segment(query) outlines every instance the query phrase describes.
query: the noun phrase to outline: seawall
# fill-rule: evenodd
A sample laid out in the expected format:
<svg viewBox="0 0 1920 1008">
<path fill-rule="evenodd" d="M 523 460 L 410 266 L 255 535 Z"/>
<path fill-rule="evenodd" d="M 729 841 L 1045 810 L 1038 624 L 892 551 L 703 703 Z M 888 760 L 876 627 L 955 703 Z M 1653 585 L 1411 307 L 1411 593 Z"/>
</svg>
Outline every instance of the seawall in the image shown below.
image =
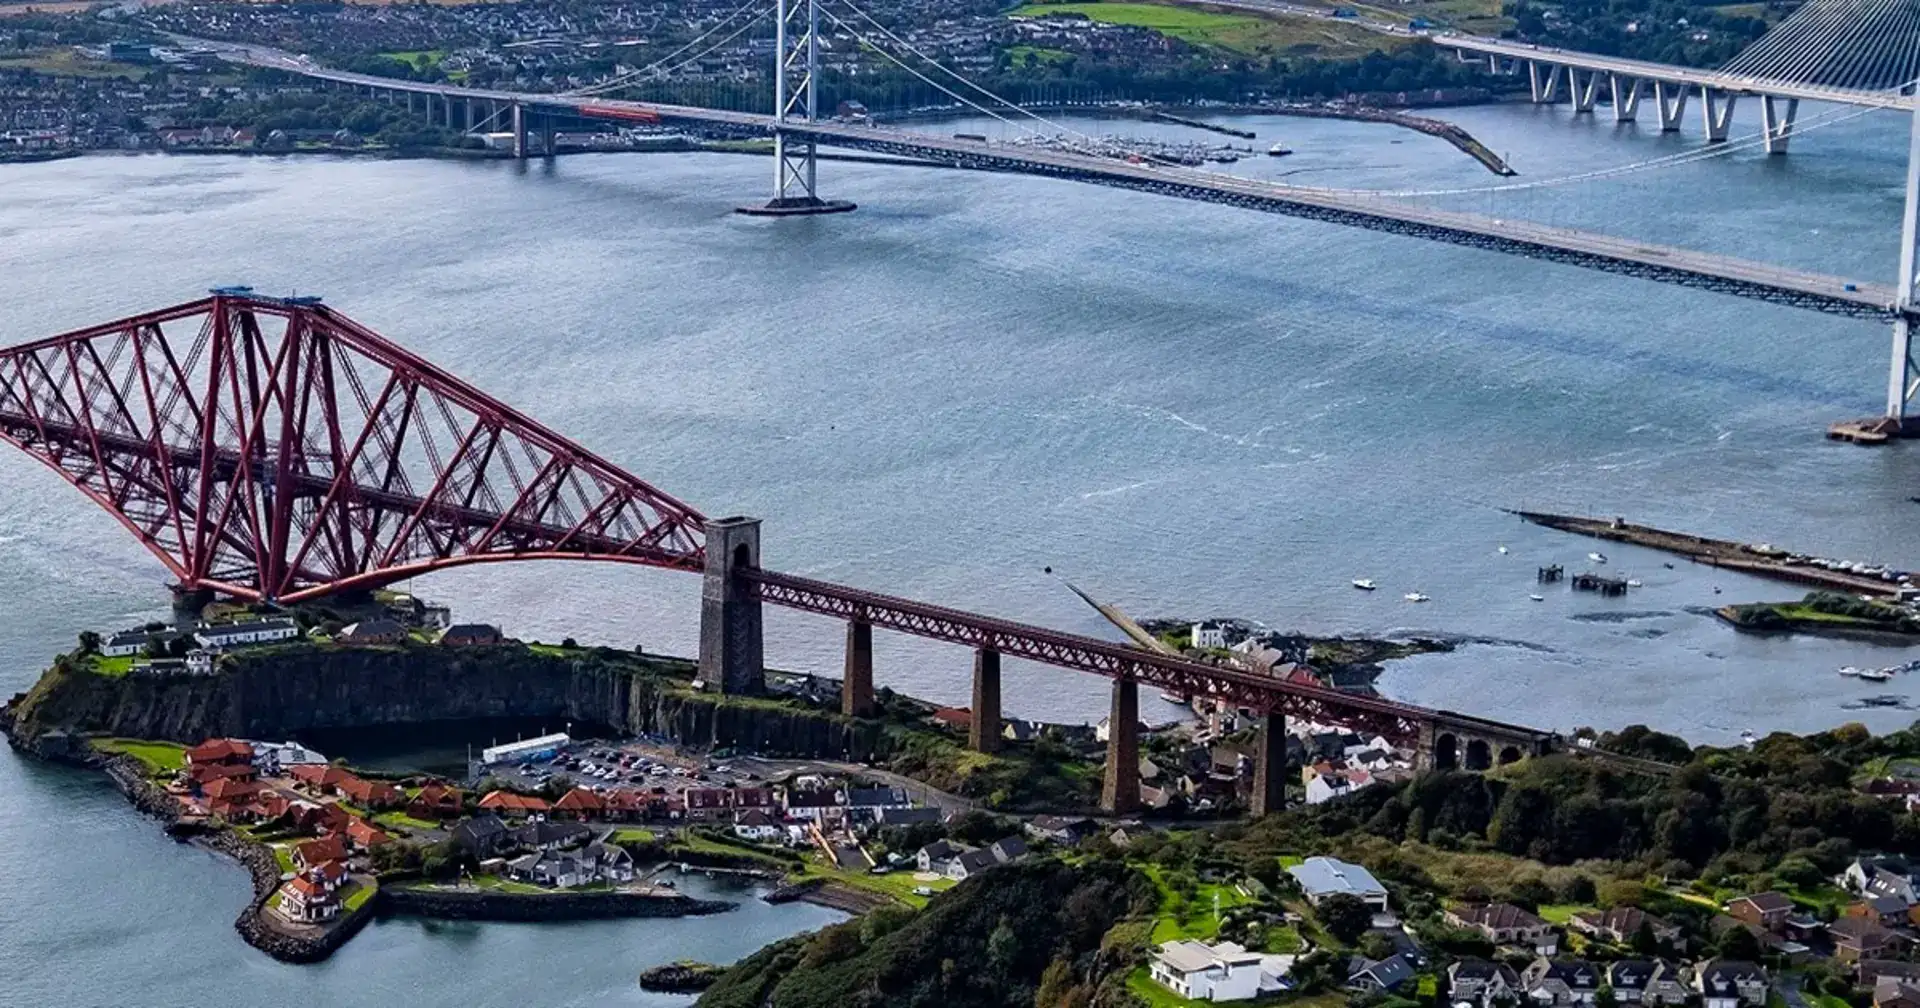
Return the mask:
<svg viewBox="0 0 1920 1008">
<path fill-rule="evenodd" d="M 732 902 L 695 899 L 687 896 L 615 891 L 558 892 L 534 894 L 473 890 L 448 890 L 399 886 L 383 889 L 385 912 L 443 919 L 505 921 L 557 921 L 587 919 L 680 917 L 723 913 L 737 908 Z"/>
</svg>

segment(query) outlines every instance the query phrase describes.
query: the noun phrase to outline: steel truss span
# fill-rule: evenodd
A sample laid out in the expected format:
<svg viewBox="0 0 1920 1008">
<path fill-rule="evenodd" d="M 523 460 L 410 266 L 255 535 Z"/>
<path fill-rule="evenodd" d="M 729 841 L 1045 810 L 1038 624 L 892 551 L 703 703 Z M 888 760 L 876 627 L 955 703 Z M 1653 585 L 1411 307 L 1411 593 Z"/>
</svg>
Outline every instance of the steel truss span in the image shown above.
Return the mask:
<svg viewBox="0 0 1920 1008">
<path fill-rule="evenodd" d="M 284 603 L 386 584 L 426 571 L 479 562 L 548 558 L 601 559 L 693 570 L 704 566 L 702 514 L 313 299 L 270 299 L 236 288 L 209 298 L 0 351 L 0 436 L 56 471 L 121 522 L 173 573 L 181 588 Z"/>
<path fill-rule="evenodd" d="M 742 571 L 764 602 L 950 643 L 960 644 L 1063 668 L 1142 683 L 1189 696 L 1213 698 L 1238 707 L 1363 728 L 1405 743 L 1418 739 L 1422 723 L 1451 725 L 1507 738 L 1543 740 L 1552 736 L 1536 729 L 1358 695 L 1235 668 L 1208 665 L 1112 642 L 766 570 Z"/>
</svg>

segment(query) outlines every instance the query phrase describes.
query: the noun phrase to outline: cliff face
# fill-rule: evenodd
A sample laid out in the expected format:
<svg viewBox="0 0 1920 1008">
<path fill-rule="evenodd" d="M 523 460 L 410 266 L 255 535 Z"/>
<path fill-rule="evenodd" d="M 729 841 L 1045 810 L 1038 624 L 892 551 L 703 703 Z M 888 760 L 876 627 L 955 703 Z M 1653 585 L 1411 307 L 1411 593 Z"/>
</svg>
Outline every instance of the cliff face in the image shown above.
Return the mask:
<svg viewBox="0 0 1920 1008">
<path fill-rule="evenodd" d="M 343 648 L 302 645 L 239 652 L 222 661 L 213 675 L 100 676 L 82 662 L 62 661 L 0 713 L 0 723 L 19 745 L 58 731 L 193 742 L 210 737 L 290 738 L 305 731 L 504 717 L 539 717 L 662 735 L 690 744 L 740 748 L 769 754 L 870 759 L 884 738 L 879 725 L 782 702 L 706 695 L 688 689 L 689 663 L 590 649 L 557 654 L 514 645 L 471 648 Z"/>
</svg>

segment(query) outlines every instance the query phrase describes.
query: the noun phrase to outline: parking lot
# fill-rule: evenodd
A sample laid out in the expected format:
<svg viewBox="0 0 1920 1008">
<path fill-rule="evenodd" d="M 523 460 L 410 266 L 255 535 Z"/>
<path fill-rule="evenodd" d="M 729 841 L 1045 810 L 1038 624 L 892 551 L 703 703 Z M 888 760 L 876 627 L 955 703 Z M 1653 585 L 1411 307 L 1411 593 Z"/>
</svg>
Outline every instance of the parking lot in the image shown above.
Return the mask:
<svg viewBox="0 0 1920 1008">
<path fill-rule="evenodd" d="M 478 777 L 492 776 L 531 791 L 560 776 L 575 784 L 599 791 L 627 788 L 655 795 L 678 795 L 692 788 L 754 787 L 765 782 L 749 768 L 734 766 L 726 760 L 682 755 L 670 744 L 641 739 L 626 742 L 574 741 L 548 758 L 496 764 L 479 768 Z"/>
</svg>

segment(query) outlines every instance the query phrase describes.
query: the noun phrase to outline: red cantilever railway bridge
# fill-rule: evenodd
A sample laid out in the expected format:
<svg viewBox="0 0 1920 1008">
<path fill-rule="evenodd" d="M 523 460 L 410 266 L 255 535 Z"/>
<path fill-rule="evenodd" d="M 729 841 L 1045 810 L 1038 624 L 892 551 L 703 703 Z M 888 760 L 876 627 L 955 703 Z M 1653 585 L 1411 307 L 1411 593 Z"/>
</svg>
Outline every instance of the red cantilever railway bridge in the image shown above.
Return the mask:
<svg viewBox="0 0 1920 1008">
<path fill-rule="evenodd" d="M 0 437 L 50 467 L 121 522 L 172 572 L 180 588 L 284 605 L 379 586 L 431 571 L 476 563 L 546 559 L 613 561 L 704 573 L 701 676 L 714 689 L 749 692 L 761 684 L 760 605 L 768 603 L 844 619 L 849 625 L 845 709 L 858 715 L 871 709 L 871 628 L 877 627 L 975 648 L 975 745 L 991 749 L 998 741 L 1000 655 L 1106 676 L 1115 681 L 1115 725 L 1135 723 L 1138 684 L 1224 701 L 1277 718 L 1291 715 L 1367 728 L 1416 747 L 1430 764 L 1480 766 L 1555 749 L 1558 736 L 1516 725 L 1351 694 L 1259 673 L 1189 661 L 1121 644 L 765 570 L 759 563 L 758 523 L 747 519 L 708 520 L 702 513 L 312 298 L 267 298 L 234 287 L 204 299 L 0 350 Z M 1132 765 L 1133 731 L 1116 731 L 1110 767 Z M 1111 806 L 1131 805 L 1131 780 L 1108 781 Z"/>
</svg>

